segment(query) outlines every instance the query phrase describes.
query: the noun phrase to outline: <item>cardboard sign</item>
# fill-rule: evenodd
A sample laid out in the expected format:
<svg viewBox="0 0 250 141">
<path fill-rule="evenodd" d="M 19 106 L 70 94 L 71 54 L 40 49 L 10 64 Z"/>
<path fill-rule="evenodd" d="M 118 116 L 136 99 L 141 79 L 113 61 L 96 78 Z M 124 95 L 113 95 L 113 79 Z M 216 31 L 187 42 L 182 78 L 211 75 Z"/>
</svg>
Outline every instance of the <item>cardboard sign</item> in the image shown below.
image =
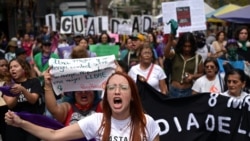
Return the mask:
<svg viewBox="0 0 250 141">
<path fill-rule="evenodd" d="M 142 19 L 142 31 L 140 32 L 145 33 L 146 33 L 150 30 L 148 29 L 151 29 L 153 24 L 153 19 L 151 15 L 143 15 L 141 19 Z"/>
<path fill-rule="evenodd" d="M 84 16 L 80 15 L 76 16 L 73 16 L 73 23 L 74 33 L 86 34 L 85 33 L 85 29 Z"/>
<path fill-rule="evenodd" d="M 97 56 L 104 56 L 111 55 L 115 55 L 115 58 L 118 59 L 119 57 L 119 53 L 120 47 L 118 45 L 102 44 L 98 44 L 94 45 L 90 45 L 89 49 L 91 52 L 95 52 Z"/>
<path fill-rule="evenodd" d="M 64 16 L 62 17 L 61 18 L 61 26 L 60 33 L 65 34 L 71 34 L 72 32 L 72 17 L 70 16 Z"/>
</svg>

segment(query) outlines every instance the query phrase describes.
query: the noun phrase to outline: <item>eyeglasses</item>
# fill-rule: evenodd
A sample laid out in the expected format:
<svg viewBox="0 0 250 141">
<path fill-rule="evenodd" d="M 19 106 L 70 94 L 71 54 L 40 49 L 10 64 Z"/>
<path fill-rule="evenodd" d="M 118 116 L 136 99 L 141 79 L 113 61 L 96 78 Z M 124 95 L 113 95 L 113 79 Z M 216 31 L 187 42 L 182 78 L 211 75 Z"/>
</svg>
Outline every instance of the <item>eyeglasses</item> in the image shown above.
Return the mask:
<svg viewBox="0 0 250 141">
<path fill-rule="evenodd" d="M 127 84 L 118 84 L 120 85 L 112 84 L 108 84 L 107 86 L 107 90 L 110 92 L 114 92 L 118 87 L 120 92 L 125 92 L 129 90 L 129 85 Z"/>
<path fill-rule="evenodd" d="M 215 67 L 216 66 L 208 65 L 204 67 L 207 69 L 210 69 L 208 68 L 214 69 Z"/>
</svg>

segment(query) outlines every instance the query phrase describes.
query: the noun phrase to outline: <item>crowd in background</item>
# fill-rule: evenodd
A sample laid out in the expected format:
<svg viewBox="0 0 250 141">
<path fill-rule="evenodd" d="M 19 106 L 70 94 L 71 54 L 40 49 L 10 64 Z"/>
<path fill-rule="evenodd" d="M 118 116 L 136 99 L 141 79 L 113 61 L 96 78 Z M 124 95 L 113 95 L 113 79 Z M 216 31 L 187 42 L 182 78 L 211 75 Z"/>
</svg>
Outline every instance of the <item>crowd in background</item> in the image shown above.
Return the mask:
<svg viewBox="0 0 250 141">
<path fill-rule="evenodd" d="M 38 138 L 18 128 L 10 126 L 5 126 L 3 114 L 9 109 L 18 112 L 25 111 L 31 113 L 44 114 L 53 118 L 66 125 L 72 124 L 79 120 L 96 112 L 102 112 L 102 101 L 99 92 L 95 91 L 79 91 L 57 96 L 54 93 L 50 81 L 51 77 L 47 70 L 49 68 L 48 61 L 51 58 L 69 58 L 74 59 L 78 58 L 97 57 L 96 53 L 89 50 L 89 46 L 94 44 L 117 45 L 121 46 L 117 62 L 120 67 L 122 72 L 127 73 L 136 83 L 137 75 L 142 76 L 150 85 L 163 94 L 171 98 L 177 98 L 184 97 L 206 92 L 215 93 L 221 93 L 226 96 L 230 96 L 238 98 L 244 98 L 248 93 L 250 89 L 250 34 L 249 27 L 243 25 L 235 30 L 235 36 L 231 39 L 227 39 L 227 33 L 223 31 L 212 32 L 209 36 L 203 31 L 180 33 L 178 37 L 172 34 L 164 35 L 162 31 L 154 29 L 149 30 L 147 34 L 138 33 L 130 36 L 120 35 L 120 40 L 116 43 L 109 35 L 107 31 L 99 35 L 92 35 L 84 36 L 79 34 L 63 35 L 56 32 L 50 32 L 48 27 L 44 26 L 40 33 L 35 36 L 33 34 L 27 33 L 14 37 L 9 40 L 2 33 L 0 56 L 0 82 L 1 86 L 11 86 L 10 94 L 2 92 L 0 100 L 0 132 L 4 141 L 24 140 L 28 138 L 32 141 L 39 140 Z M 67 46 L 72 46 L 72 52 L 68 54 L 59 55 L 59 49 Z M 120 90 L 126 89 L 126 86 L 120 86 Z M 15 136 L 11 133 L 15 132 Z"/>
</svg>

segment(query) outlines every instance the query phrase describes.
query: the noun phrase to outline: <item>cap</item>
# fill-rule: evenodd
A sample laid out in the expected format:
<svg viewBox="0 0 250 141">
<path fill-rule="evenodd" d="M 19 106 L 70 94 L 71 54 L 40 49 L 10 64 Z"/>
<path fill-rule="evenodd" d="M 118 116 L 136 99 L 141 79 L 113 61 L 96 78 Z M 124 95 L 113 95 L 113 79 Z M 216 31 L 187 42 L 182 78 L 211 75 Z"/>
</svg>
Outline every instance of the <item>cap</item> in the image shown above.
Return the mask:
<svg viewBox="0 0 250 141">
<path fill-rule="evenodd" d="M 17 47 L 17 42 L 15 41 L 11 41 L 13 40 L 9 41 L 8 46 Z"/>
<path fill-rule="evenodd" d="M 17 43 L 18 39 L 16 37 L 12 37 L 11 40 L 12 41 L 16 41 Z"/>
<path fill-rule="evenodd" d="M 18 56 L 27 52 L 25 50 L 24 48 L 17 48 L 15 52 L 16 56 Z"/>
<path fill-rule="evenodd" d="M 143 34 L 139 33 L 135 34 L 129 37 L 133 40 L 138 40 L 138 39 L 142 41 L 145 41 L 145 36 Z"/>
<path fill-rule="evenodd" d="M 205 34 L 203 32 L 199 31 L 195 31 L 194 34 L 195 38 L 198 39 L 205 39 Z"/>
<path fill-rule="evenodd" d="M 227 49 L 230 47 L 232 47 L 239 48 L 239 44 L 238 44 L 237 40 L 233 39 L 229 39 L 228 38 L 227 43 L 225 46 L 226 50 Z"/>
<path fill-rule="evenodd" d="M 47 39 L 46 39 L 42 41 L 42 44 L 45 45 L 49 45 L 50 46 L 51 45 L 51 41 Z"/>
</svg>

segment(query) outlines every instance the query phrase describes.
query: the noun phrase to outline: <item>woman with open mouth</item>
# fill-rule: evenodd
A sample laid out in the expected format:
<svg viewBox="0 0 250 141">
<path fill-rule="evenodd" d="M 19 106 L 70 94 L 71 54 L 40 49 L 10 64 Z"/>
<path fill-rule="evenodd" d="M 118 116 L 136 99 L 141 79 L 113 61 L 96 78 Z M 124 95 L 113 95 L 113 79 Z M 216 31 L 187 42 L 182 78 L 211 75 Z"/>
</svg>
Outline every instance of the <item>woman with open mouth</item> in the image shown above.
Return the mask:
<svg viewBox="0 0 250 141">
<path fill-rule="evenodd" d="M 116 72 L 108 78 L 105 89 L 103 100 L 103 113 L 96 113 L 89 116 L 81 120 L 76 124 L 70 125 L 58 130 L 55 130 L 38 126 L 32 123 L 22 119 L 14 113 L 15 112 L 10 111 L 5 114 L 5 121 L 10 125 L 21 128 L 40 138 L 44 140 L 51 140 L 56 141 L 77 139 L 85 137 L 88 139 L 94 138 L 98 141 L 104 141 L 117 140 L 119 137 L 119 140 L 140 141 L 159 141 L 159 135 L 160 129 L 157 123 L 148 115 L 144 113 L 136 84 L 127 74 L 120 72 Z"/>
<path fill-rule="evenodd" d="M 217 61 L 216 58 L 210 57 L 206 59 L 204 63 L 204 75 L 197 79 L 194 83 L 192 87 L 192 94 L 204 93 L 206 92 L 213 93 L 217 93 L 224 92 L 224 81 L 219 72 L 219 66 Z"/>
<path fill-rule="evenodd" d="M 6 95 L 8 94 L 4 93 L 3 97 L 9 109 L 15 112 L 25 112 L 35 114 L 43 114 L 44 108 L 44 107 L 42 103 L 42 96 L 43 92 L 42 87 L 38 79 L 37 78 L 33 78 L 31 77 L 30 66 L 24 61 L 26 60 L 18 59 L 14 59 L 9 62 L 9 72 L 11 76 L 12 82 L 12 84 L 10 84 L 10 91 L 11 95 Z M 27 132 L 22 129 L 11 126 L 7 126 L 6 129 L 6 140 L 11 141 L 27 141 L 29 138 L 29 141 L 40 141 L 40 139 Z"/>
</svg>

